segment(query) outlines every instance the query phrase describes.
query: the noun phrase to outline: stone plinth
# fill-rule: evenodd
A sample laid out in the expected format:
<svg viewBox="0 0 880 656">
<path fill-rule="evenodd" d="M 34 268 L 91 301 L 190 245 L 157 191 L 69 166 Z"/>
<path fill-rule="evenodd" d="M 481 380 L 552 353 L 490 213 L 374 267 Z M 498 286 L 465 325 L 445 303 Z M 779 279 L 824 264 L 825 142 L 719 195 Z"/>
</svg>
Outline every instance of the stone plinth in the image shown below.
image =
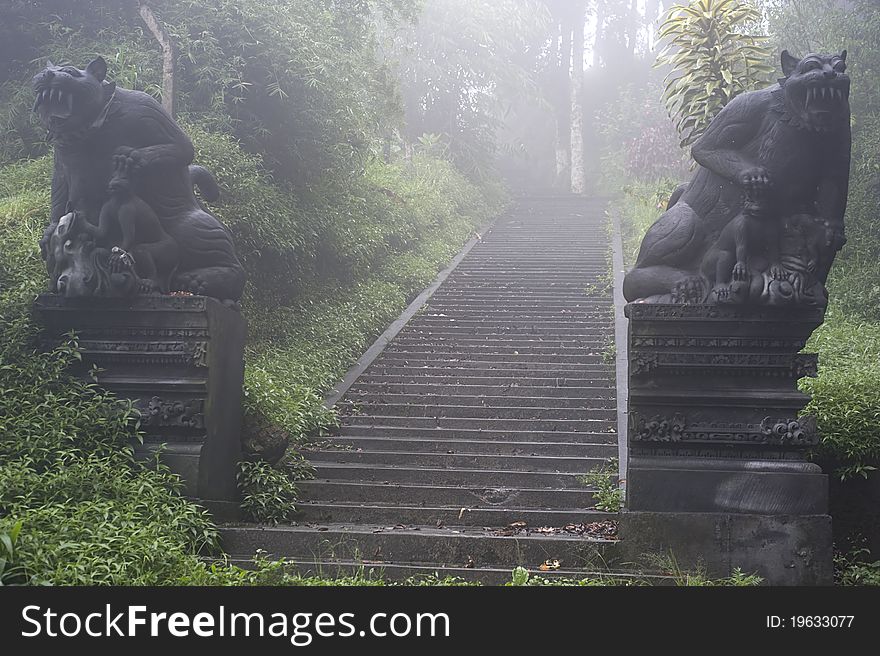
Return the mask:
<svg viewBox="0 0 880 656">
<path fill-rule="evenodd" d="M 627 508 L 643 527 L 656 513 L 658 521 L 688 529 L 677 533 L 679 544 L 669 542 L 676 532 L 664 531 L 656 547 L 693 555 L 696 543 L 689 540 L 693 522 L 708 521 L 713 527 L 725 526 L 725 544 L 735 545 L 741 561 L 728 564 L 758 571 L 771 582 L 792 583 L 791 571 L 785 578 L 771 564 L 791 560 L 789 551 L 810 535 L 810 564 L 822 563 L 815 572 L 798 580 L 821 583 L 830 571 L 831 550 L 827 476 L 805 458 L 807 450 L 819 442 L 814 420 L 798 416 L 810 398 L 798 390 L 797 379 L 816 374 L 816 355 L 800 353 L 812 332 L 823 322 L 822 310 L 718 305 L 676 305 L 633 303 L 626 307 L 629 324 L 629 467 L 627 473 Z M 703 562 L 720 562 L 708 541 Z M 761 526 L 763 530 L 739 534 L 738 527 Z"/>
<path fill-rule="evenodd" d="M 82 361 L 75 373 L 90 380 L 93 366 L 98 367 L 97 383 L 121 397 L 131 399 L 142 414 L 143 444 L 135 444 L 136 453 L 146 458 L 161 447 L 161 459 L 185 481 L 187 495 L 213 501 L 231 501 L 237 499 L 236 470 L 241 454 L 240 445 L 243 356 L 246 324 L 240 313 L 211 298 L 199 296 L 140 296 L 129 299 L 69 299 L 46 293 L 35 302 L 35 310 L 43 326 L 48 347 L 72 330 L 76 333 L 82 353 Z"/>
</svg>

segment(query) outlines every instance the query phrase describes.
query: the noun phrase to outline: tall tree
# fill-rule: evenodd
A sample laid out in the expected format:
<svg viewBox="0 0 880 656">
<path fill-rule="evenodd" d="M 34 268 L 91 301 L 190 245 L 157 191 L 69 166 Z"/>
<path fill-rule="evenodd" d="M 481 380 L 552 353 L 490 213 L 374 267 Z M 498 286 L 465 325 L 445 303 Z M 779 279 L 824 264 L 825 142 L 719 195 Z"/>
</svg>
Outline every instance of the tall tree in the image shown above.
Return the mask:
<svg viewBox="0 0 880 656">
<path fill-rule="evenodd" d="M 584 157 L 584 145 L 583 124 L 584 112 L 583 101 L 585 18 L 585 4 L 579 0 L 574 13 L 572 44 L 571 89 L 571 192 L 578 194 L 584 193 L 586 189 L 586 177 Z"/>
<path fill-rule="evenodd" d="M 176 113 L 176 47 L 174 41 L 156 17 L 150 5 L 143 0 L 138 0 L 138 7 L 139 13 L 150 32 L 161 47 L 163 64 L 162 71 L 162 89 L 161 93 L 163 106 L 173 118 Z"/>
<path fill-rule="evenodd" d="M 570 88 L 572 29 L 570 20 L 566 12 L 558 16 L 558 33 L 555 40 L 558 45 L 558 57 L 557 78 L 563 102 L 558 102 L 556 108 L 556 185 L 566 190 L 570 189 L 571 153 L 571 130 L 570 121 L 571 117 Z"/>
</svg>

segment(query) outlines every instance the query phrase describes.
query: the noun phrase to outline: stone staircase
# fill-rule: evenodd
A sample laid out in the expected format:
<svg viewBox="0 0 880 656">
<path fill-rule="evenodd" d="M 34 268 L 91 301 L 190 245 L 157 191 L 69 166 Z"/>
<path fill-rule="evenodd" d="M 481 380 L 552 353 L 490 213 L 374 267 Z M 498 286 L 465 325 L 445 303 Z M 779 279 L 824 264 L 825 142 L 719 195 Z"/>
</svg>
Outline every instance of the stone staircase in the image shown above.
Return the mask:
<svg viewBox="0 0 880 656">
<path fill-rule="evenodd" d="M 575 577 L 616 567 L 616 515 L 595 510 L 593 491 L 578 479 L 618 455 L 616 390 L 613 360 L 613 301 L 609 285 L 608 240 L 603 201 L 573 196 L 524 197 L 477 241 L 429 298 L 348 388 L 338 405 L 342 427 L 326 444 L 305 454 L 317 468 L 317 479 L 301 483 L 303 498 L 298 525 L 271 528 L 231 526 L 222 529 L 225 550 L 236 558 L 250 558 L 258 548 L 297 564 L 305 572 L 332 574 L 364 567 L 394 578 L 434 572 L 494 583 L 506 581 L 517 564 L 536 572 L 543 563 L 560 567 L 541 573 Z"/>
</svg>

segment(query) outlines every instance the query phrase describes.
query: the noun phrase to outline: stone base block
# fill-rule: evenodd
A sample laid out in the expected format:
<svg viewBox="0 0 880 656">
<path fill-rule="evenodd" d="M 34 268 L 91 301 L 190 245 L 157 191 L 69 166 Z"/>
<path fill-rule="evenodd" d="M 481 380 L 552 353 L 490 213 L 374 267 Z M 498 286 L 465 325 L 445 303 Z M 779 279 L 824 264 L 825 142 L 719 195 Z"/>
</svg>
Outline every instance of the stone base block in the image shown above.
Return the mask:
<svg viewBox="0 0 880 656">
<path fill-rule="evenodd" d="M 832 585 L 833 575 L 831 518 L 827 515 L 770 515 L 719 513 L 648 512 L 626 511 L 621 515 L 620 536 L 625 558 L 633 563 L 646 563 L 651 556 L 671 554 L 679 566 L 685 570 L 701 567 L 712 577 L 729 577 L 737 567 L 745 573 L 761 575 L 767 585 Z"/>
<path fill-rule="evenodd" d="M 761 515 L 822 515 L 828 512 L 828 479 L 815 464 L 799 461 L 722 461 L 711 459 L 677 458 L 633 458 L 627 473 L 627 505 L 630 510 L 656 512 L 702 512 L 743 513 Z"/>
<path fill-rule="evenodd" d="M 246 324 L 240 313 L 209 297 L 144 295 L 128 299 L 70 299 L 45 293 L 38 298 L 34 308 L 42 324 L 46 348 L 53 347 L 72 331 L 77 335 L 83 361 L 73 372 L 131 401 L 140 414 L 143 443 L 134 445 L 137 457 L 152 458 L 159 451 L 161 460 L 184 480 L 185 494 L 205 500 L 235 502 L 238 496 L 236 473 L 241 451 L 243 360 Z"/>
</svg>

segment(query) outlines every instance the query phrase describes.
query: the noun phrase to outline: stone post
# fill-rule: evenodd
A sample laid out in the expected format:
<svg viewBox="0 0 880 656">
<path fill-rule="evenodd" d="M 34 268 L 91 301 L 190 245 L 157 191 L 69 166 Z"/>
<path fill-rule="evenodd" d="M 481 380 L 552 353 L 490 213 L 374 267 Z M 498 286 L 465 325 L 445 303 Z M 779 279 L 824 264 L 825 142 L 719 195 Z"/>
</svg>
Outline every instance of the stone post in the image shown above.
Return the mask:
<svg viewBox="0 0 880 656">
<path fill-rule="evenodd" d="M 205 296 L 174 296 L 144 295 L 126 299 L 68 298 L 54 294 L 42 294 L 34 306 L 43 327 L 46 345 L 52 347 L 73 329 L 82 350 L 82 361 L 74 373 L 91 381 L 92 366 L 98 366 L 97 383 L 122 398 L 131 399 L 142 415 L 143 443 L 134 445 L 137 456 L 150 457 L 159 449 L 162 461 L 183 478 L 186 494 L 207 501 L 237 501 L 236 469 L 241 456 L 240 437 L 242 417 L 243 351 L 247 324 L 239 312 Z"/>
<path fill-rule="evenodd" d="M 741 306 L 630 303 L 625 309 L 629 320 L 629 466 L 627 474 L 627 511 L 622 534 L 630 552 L 672 551 L 682 565 L 704 564 L 714 575 L 727 575 L 737 566 L 747 573 L 756 572 L 773 584 L 832 583 L 831 521 L 828 512 L 828 482 L 818 466 L 807 461 L 807 450 L 819 442 L 813 418 L 799 416 L 810 398 L 798 390 L 797 379 L 816 374 L 817 356 L 801 352 L 809 336 L 823 322 L 823 309 Z"/>
</svg>

